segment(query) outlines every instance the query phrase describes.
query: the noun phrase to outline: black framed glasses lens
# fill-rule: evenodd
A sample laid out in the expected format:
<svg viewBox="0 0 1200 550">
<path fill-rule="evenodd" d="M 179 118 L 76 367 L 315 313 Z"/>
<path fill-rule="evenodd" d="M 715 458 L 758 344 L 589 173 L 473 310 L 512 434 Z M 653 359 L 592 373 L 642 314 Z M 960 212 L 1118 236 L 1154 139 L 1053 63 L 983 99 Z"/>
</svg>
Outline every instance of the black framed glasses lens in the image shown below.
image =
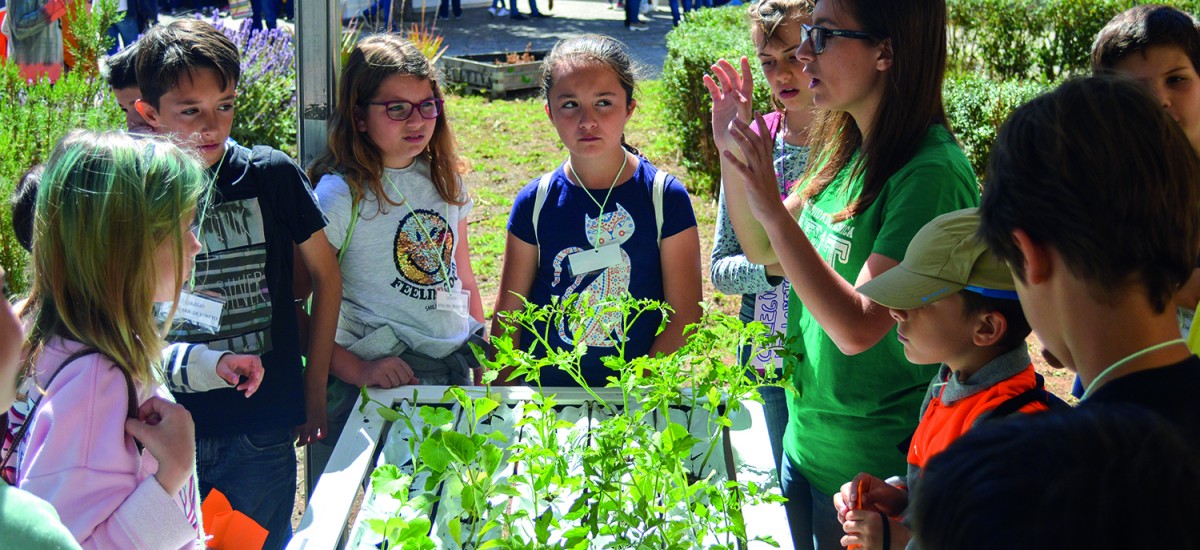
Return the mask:
<svg viewBox="0 0 1200 550">
<path fill-rule="evenodd" d="M 812 48 L 815 55 L 819 55 L 824 52 L 826 35 L 826 29 L 823 27 L 804 24 L 802 27 L 803 32 L 801 46 L 805 42 L 812 41 Z"/>
</svg>

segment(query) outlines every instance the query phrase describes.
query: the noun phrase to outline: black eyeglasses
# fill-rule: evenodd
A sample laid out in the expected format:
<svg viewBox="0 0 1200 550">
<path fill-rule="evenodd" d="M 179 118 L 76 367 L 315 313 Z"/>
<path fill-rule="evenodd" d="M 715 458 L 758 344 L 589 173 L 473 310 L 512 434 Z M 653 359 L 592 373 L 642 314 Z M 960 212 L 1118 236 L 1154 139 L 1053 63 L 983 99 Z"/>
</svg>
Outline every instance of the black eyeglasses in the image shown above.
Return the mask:
<svg viewBox="0 0 1200 550">
<path fill-rule="evenodd" d="M 391 120 L 396 121 L 404 121 L 409 119 L 414 112 L 419 112 L 421 117 L 428 120 L 437 118 L 442 111 L 443 99 L 432 98 L 416 103 L 411 102 L 404 100 L 399 100 L 384 102 L 368 102 L 368 105 L 379 105 L 384 107 L 384 111 Z"/>
<path fill-rule="evenodd" d="M 801 45 L 810 40 L 812 41 L 812 48 L 815 55 L 823 54 L 826 44 L 827 37 L 843 37 L 871 41 L 875 40 L 873 36 L 865 32 L 837 29 L 828 29 L 820 26 L 806 25 L 801 25 L 804 33 L 802 39 Z"/>
</svg>

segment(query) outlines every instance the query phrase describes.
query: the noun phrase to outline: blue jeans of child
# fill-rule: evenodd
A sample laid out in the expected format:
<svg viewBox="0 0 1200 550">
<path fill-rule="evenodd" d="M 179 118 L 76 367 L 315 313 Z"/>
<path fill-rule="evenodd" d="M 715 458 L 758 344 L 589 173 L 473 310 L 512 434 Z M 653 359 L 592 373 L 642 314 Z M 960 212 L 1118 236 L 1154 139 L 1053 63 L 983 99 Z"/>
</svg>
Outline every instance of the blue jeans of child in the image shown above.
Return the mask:
<svg viewBox="0 0 1200 550">
<path fill-rule="evenodd" d="M 438 16 L 442 18 L 448 18 L 452 7 L 453 14 L 456 18 L 462 15 L 461 0 L 441 0 L 438 11 Z"/>
<path fill-rule="evenodd" d="M 837 513 L 833 503 L 832 496 L 817 492 L 786 456 L 780 459 L 782 463 L 781 482 L 782 495 L 789 500 L 784 505 L 786 510 L 795 550 L 838 550 L 843 548 L 840 541 L 844 535 L 844 531 L 837 519 Z"/>
<path fill-rule="evenodd" d="M 625 0 L 625 24 L 629 25 L 633 23 L 640 23 L 639 17 L 641 0 Z"/>
<path fill-rule="evenodd" d="M 254 31 L 261 30 L 264 20 L 267 29 L 273 29 L 277 28 L 278 10 L 277 0 L 250 0 L 252 11 L 252 28 Z"/>
<path fill-rule="evenodd" d="M 136 15 L 126 10 L 121 19 L 111 25 L 107 32 L 108 37 L 113 38 L 113 43 L 108 52 L 109 56 L 114 54 L 123 47 L 128 47 L 134 43 L 138 37 L 138 25 Z"/>
<path fill-rule="evenodd" d="M 205 498 L 211 489 L 216 488 L 226 495 L 233 509 L 242 512 L 266 529 L 269 533 L 263 549 L 282 549 L 292 536 L 291 521 L 297 485 L 294 440 L 290 427 L 255 433 L 224 437 L 201 438 L 197 440 L 197 465 L 201 497 Z"/>
<path fill-rule="evenodd" d="M 680 0 L 669 0 L 669 4 L 674 25 L 680 22 L 682 14 L 690 11 L 693 9 L 691 0 L 682 0 L 683 10 L 681 14 L 680 7 Z"/>
</svg>

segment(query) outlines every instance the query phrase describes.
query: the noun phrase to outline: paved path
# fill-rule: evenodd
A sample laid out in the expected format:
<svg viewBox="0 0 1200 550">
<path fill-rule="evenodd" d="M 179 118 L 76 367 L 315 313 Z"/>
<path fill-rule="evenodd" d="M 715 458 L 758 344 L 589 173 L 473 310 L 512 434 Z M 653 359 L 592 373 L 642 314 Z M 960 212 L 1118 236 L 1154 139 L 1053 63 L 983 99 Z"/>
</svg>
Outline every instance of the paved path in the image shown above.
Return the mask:
<svg viewBox="0 0 1200 550">
<path fill-rule="evenodd" d="M 656 11 L 641 18 L 650 25 L 648 31 L 629 31 L 624 26 L 624 10 L 608 9 L 606 0 L 555 0 L 553 10 L 547 9 L 547 0 L 538 0 L 539 10 L 554 17 L 520 21 L 490 15 L 485 6 L 464 8 L 462 19 L 439 20 L 435 16 L 437 5 L 436 0 L 428 0 L 425 22 L 436 27 L 436 32 L 444 37 L 448 55 L 467 55 L 510 51 L 523 52 L 528 44 L 533 51 L 548 50 L 561 38 L 588 33 L 606 34 L 626 42 L 634 58 L 644 65 L 645 78 L 657 78 L 660 74 L 666 54 L 666 34 L 673 27 L 667 0 L 659 0 L 660 6 Z M 517 2 L 523 13 L 529 13 L 527 0 L 512 0 Z M 351 0 L 347 5 L 347 13 L 352 13 L 355 2 Z M 415 0 L 416 12 L 420 12 L 420 0 Z"/>
</svg>

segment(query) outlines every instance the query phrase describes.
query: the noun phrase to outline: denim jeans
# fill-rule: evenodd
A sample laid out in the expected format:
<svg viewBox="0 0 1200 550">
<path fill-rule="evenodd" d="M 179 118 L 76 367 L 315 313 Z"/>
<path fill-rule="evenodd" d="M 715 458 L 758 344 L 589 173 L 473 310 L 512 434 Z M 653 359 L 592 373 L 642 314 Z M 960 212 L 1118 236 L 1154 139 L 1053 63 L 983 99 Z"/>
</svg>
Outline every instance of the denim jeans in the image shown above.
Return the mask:
<svg viewBox="0 0 1200 550">
<path fill-rule="evenodd" d="M 690 11 L 692 10 L 692 0 L 682 0 L 682 13 L 680 10 L 680 0 L 669 0 L 669 4 L 673 21 L 676 25 L 680 22 L 682 14 Z"/>
<path fill-rule="evenodd" d="M 789 500 L 784 505 L 786 510 L 795 550 L 839 550 L 843 548 L 840 542 L 845 533 L 837 519 L 837 513 L 831 496 L 817 492 L 788 459 L 782 457 L 781 488 L 783 496 Z"/>
<path fill-rule="evenodd" d="M 122 48 L 122 43 L 126 48 L 133 44 L 138 38 L 138 24 L 136 16 L 127 10 L 123 17 L 115 23 L 111 25 L 107 32 L 108 37 L 113 38 L 113 44 L 107 54 L 112 55 Z"/>
<path fill-rule="evenodd" d="M 783 440 L 789 418 L 786 389 L 774 386 L 759 386 L 758 391 L 764 402 L 763 407 L 767 430 L 775 463 L 777 476 L 781 471 L 783 449 Z"/>
<path fill-rule="evenodd" d="M 244 513 L 269 532 L 263 549 L 279 549 L 284 547 L 292 535 L 291 517 L 294 506 L 296 487 L 296 457 L 291 428 L 225 437 L 201 438 L 197 440 L 197 465 L 201 496 L 205 498 L 211 489 L 216 488 L 226 495 L 233 509 Z"/>
<path fill-rule="evenodd" d="M 625 24 L 629 25 L 633 23 L 640 23 L 639 17 L 641 0 L 625 0 Z"/>
<path fill-rule="evenodd" d="M 448 18 L 452 9 L 454 17 L 458 17 L 462 15 L 461 0 L 441 0 L 438 10 L 438 17 L 444 18 Z"/>
<path fill-rule="evenodd" d="M 274 29 L 277 27 L 278 11 L 278 5 L 277 0 L 250 0 L 252 11 L 252 28 L 254 31 L 261 30 L 265 20 L 266 29 Z"/>
</svg>

